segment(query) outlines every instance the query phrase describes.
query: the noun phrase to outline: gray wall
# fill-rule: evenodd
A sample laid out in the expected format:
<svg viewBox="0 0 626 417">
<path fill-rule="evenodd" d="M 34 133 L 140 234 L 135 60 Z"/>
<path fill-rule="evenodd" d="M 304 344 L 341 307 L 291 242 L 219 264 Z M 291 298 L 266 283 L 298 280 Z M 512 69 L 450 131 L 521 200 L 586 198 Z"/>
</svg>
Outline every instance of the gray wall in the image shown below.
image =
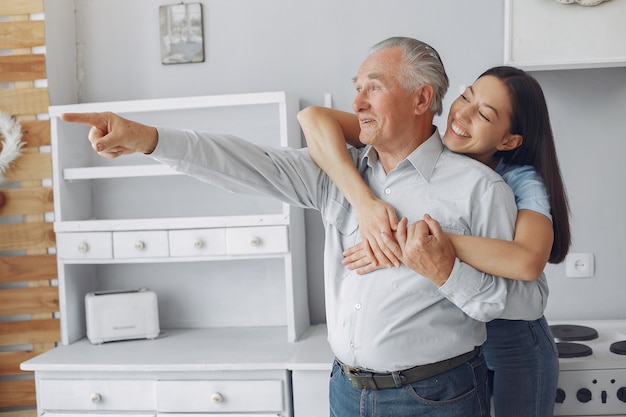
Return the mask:
<svg viewBox="0 0 626 417">
<path fill-rule="evenodd" d="M 390 36 L 401 35 L 419 38 L 432 44 L 441 54 L 451 79 L 451 89 L 445 100 L 446 109 L 457 94 L 460 86 L 468 84 L 485 68 L 503 63 L 503 0 L 425 0 L 231 0 L 227 1 L 203 0 L 206 61 L 198 64 L 162 65 L 160 61 L 158 7 L 164 3 L 147 0 L 46 0 L 46 16 L 49 90 L 52 104 L 286 90 L 300 97 L 302 106 L 323 103 L 324 93 L 332 93 L 334 107 L 349 110 L 354 93 L 351 79 L 371 44 Z M 626 281 L 620 261 L 626 254 L 623 185 L 626 167 L 622 161 L 626 145 L 626 68 L 534 72 L 547 96 L 563 172 L 571 200 L 573 239 L 572 252 L 594 252 L 597 272 L 593 278 L 579 279 L 566 278 L 564 265 L 549 266 L 546 270 L 552 291 L 547 314 L 549 319 L 626 318 L 626 308 L 622 299 L 626 293 Z M 310 211 L 307 216 L 310 308 L 313 322 L 324 322 L 324 307 L 321 264 L 323 232 L 318 214 Z"/>
</svg>

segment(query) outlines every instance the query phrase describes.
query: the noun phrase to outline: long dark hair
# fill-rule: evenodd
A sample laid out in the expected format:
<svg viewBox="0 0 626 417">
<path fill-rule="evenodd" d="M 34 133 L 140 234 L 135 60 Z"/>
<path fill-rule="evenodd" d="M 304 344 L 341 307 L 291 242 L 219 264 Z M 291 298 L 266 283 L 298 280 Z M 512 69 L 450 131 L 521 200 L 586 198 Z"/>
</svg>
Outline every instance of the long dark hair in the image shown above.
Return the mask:
<svg viewBox="0 0 626 417">
<path fill-rule="evenodd" d="M 571 240 L 569 220 L 569 205 L 557 157 L 546 101 L 540 85 L 532 76 L 520 69 L 507 66 L 498 66 L 485 71 L 480 77 L 488 75 L 494 76 L 504 82 L 508 89 L 512 103 L 511 126 L 510 134 L 518 134 L 523 136 L 522 145 L 514 150 L 506 151 L 500 151 L 495 155 L 501 158 L 504 163 L 518 165 L 529 165 L 533 166 L 542 179 L 549 197 L 554 235 L 554 240 L 548 262 L 556 264 L 564 260 L 571 244 Z"/>
</svg>

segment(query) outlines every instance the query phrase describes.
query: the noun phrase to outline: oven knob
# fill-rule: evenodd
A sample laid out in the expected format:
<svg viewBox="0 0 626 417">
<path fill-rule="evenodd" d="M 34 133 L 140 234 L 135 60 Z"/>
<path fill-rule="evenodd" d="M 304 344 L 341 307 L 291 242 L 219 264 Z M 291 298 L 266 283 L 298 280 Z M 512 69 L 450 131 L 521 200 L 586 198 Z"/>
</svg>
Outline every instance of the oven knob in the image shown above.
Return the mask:
<svg viewBox="0 0 626 417">
<path fill-rule="evenodd" d="M 566 397 L 565 391 L 563 389 L 559 388 L 557 388 L 556 393 L 555 402 L 561 404 L 563 403 Z"/>
<path fill-rule="evenodd" d="M 583 389 L 578 390 L 576 396 L 579 401 L 583 403 L 586 403 L 592 400 L 592 394 L 590 390 L 585 388 L 581 388 Z"/>
<path fill-rule="evenodd" d="M 618 389 L 617 394 L 618 399 L 623 402 L 626 402 L 626 387 L 622 387 Z"/>
</svg>

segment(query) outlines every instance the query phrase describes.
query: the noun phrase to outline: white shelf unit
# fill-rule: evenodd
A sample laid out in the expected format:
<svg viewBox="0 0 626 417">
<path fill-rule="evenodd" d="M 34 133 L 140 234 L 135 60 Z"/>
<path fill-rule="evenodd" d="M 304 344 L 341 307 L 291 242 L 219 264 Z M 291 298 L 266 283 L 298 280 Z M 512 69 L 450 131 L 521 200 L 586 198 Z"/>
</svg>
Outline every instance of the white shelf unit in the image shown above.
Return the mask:
<svg viewBox="0 0 626 417">
<path fill-rule="evenodd" d="M 96 155 L 87 139 L 89 127 L 62 122 L 61 113 L 111 111 L 129 119 L 152 125 L 235 134 L 260 145 L 301 148 L 300 132 L 296 119 L 299 101 L 283 92 L 68 105 L 50 107 L 53 170 L 62 345 L 22 364 L 22 369 L 35 372 L 39 415 L 62 417 L 75 412 L 92 416 L 99 413 L 154 416 L 163 413 L 275 416 L 293 416 L 292 356 L 305 345 L 310 332 L 305 257 L 304 211 L 267 197 L 230 193 L 185 175 L 181 175 L 143 155 L 129 155 L 110 160 Z M 86 339 L 85 294 L 94 291 L 137 289 L 145 287 L 157 293 L 161 334 L 156 340 L 136 340 L 93 345 Z"/>
<path fill-rule="evenodd" d="M 89 127 L 64 122 L 59 118 L 62 113 L 111 111 L 129 119 L 152 125 L 232 133 L 262 145 L 281 147 L 301 147 L 300 137 L 295 118 L 299 103 L 284 92 L 196 97 L 54 106 L 50 108 L 57 244 L 63 345 L 73 343 L 85 336 L 84 296 L 87 292 L 142 287 L 147 287 L 158 293 L 161 326 L 175 328 L 286 326 L 288 341 L 295 341 L 309 325 L 306 283 L 303 211 L 270 198 L 231 193 L 174 171 L 144 155 L 136 154 L 109 159 L 96 155 L 87 139 Z"/>
</svg>

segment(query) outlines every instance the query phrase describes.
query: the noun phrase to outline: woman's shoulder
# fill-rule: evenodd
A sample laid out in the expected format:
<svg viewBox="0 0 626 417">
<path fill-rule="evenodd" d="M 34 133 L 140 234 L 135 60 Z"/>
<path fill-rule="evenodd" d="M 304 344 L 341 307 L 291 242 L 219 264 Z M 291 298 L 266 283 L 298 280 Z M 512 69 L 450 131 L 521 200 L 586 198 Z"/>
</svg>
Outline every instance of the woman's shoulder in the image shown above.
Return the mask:
<svg viewBox="0 0 626 417">
<path fill-rule="evenodd" d="M 505 164 L 500 162 L 496 168 L 496 172 L 501 175 L 507 184 L 512 185 L 529 182 L 534 182 L 544 184 L 540 176 L 534 167 L 530 165 L 523 165 Z"/>
</svg>

